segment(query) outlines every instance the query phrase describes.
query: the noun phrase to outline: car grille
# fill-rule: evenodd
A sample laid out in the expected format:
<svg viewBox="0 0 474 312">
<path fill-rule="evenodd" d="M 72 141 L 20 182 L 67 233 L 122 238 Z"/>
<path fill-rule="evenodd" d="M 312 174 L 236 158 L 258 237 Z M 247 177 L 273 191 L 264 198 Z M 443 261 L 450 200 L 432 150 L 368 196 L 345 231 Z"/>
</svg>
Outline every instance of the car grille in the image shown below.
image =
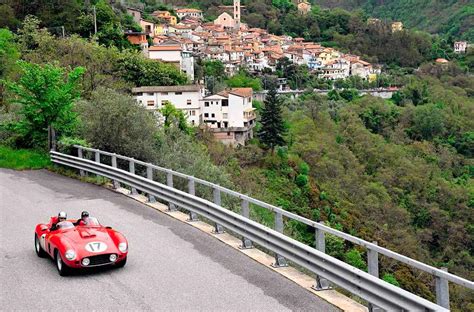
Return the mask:
<svg viewBox="0 0 474 312">
<path fill-rule="evenodd" d="M 104 254 L 100 255 L 87 257 L 90 259 L 90 262 L 89 266 L 103 265 L 106 264 L 112 263 L 109 259 L 109 258 L 111 254 Z"/>
</svg>

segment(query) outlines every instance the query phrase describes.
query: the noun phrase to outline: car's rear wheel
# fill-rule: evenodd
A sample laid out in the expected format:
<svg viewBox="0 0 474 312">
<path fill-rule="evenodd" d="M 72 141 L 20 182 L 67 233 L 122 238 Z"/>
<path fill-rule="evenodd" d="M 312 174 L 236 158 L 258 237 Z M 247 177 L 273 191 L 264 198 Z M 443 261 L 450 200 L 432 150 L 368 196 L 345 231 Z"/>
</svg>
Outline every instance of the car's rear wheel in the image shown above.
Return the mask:
<svg viewBox="0 0 474 312">
<path fill-rule="evenodd" d="M 65 276 L 69 274 L 70 273 L 70 269 L 64 262 L 59 252 L 57 251 L 56 250 L 55 256 L 55 260 L 57 269 L 60 276 Z"/>
<path fill-rule="evenodd" d="M 46 253 L 41 246 L 40 241 L 37 235 L 35 233 L 35 250 L 38 257 L 44 258 L 46 255 Z"/>
<path fill-rule="evenodd" d="M 124 267 L 127 261 L 127 257 L 124 258 L 124 259 L 116 264 L 116 267 L 120 268 Z"/>
</svg>

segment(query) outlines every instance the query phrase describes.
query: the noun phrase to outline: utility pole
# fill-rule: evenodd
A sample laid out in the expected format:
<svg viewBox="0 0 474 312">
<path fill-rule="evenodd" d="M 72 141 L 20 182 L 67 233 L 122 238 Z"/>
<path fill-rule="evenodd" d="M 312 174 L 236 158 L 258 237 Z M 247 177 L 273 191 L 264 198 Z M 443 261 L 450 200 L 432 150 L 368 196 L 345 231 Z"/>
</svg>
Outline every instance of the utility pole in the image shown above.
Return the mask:
<svg viewBox="0 0 474 312">
<path fill-rule="evenodd" d="M 97 27 L 96 12 L 96 7 L 94 4 L 93 8 L 94 22 L 94 34 L 97 34 Z"/>
</svg>

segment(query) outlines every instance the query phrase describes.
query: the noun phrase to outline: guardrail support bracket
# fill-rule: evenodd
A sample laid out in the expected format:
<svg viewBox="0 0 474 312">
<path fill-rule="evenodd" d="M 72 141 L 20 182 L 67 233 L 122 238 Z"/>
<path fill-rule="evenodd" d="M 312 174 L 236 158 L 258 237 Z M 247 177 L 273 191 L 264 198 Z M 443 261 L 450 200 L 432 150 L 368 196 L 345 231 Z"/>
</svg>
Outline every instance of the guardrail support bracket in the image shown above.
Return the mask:
<svg viewBox="0 0 474 312">
<path fill-rule="evenodd" d="M 252 241 L 244 237 L 242 237 L 241 244 L 239 247 L 239 249 L 252 249 L 253 247 Z"/>
<path fill-rule="evenodd" d="M 225 232 L 223 226 L 219 224 L 216 223 L 214 228 L 212 232 L 214 234 L 223 234 Z"/>
<path fill-rule="evenodd" d="M 283 267 L 287 267 L 288 265 L 288 264 L 286 260 L 283 256 L 276 254 L 275 255 L 275 261 L 271 266 L 275 268 Z"/>
<path fill-rule="evenodd" d="M 316 284 L 312 286 L 312 290 L 313 289 L 317 291 L 328 290 L 332 289 L 332 287 L 327 279 L 317 275 L 316 278 Z"/>
</svg>

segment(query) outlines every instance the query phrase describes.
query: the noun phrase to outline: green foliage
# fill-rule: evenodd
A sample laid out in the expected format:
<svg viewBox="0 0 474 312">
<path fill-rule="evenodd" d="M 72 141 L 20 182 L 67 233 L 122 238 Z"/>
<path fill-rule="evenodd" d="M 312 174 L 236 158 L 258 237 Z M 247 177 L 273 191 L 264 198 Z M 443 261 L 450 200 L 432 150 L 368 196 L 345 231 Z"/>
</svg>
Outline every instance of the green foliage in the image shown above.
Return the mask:
<svg viewBox="0 0 474 312">
<path fill-rule="evenodd" d="M 156 135 L 158 131 L 158 126 L 156 118 L 145 108 L 139 104 L 130 96 L 121 94 L 111 89 L 100 88 L 91 94 L 90 100 L 83 100 L 78 103 L 78 110 L 81 122 L 81 126 L 79 130 L 79 135 L 96 148 L 119 154 L 125 155 L 146 161 L 150 161 L 154 159 L 155 153 L 154 147 L 156 143 Z"/>
<path fill-rule="evenodd" d="M 281 146 L 285 144 L 285 141 L 283 137 L 285 130 L 281 113 L 280 102 L 275 89 L 271 88 L 268 93 L 265 100 L 265 106 L 262 112 L 261 119 L 260 121 L 262 126 L 258 134 L 258 136 L 262 144 L 272 150 L 277 146 Z"/>
<path fill-rule="evenodd" d="M 18 170 L 35 169 L 42 169 L 50 166 L 51 162 L 50 163 L 49 155 L 43 151 L 32 150 L 30 149 L 13 149 L 10 147 L 0 145 L 0 168 L 5 168 Z"/>
<path fill-rule="evenodd" d="M 239 72 L 239 73 L 227 79 L 226 82 L 227 86 L 232 88 L 243 87 L 249 87 L 253 89 L 254 91 L 258 91 L 262 90 L 262 88 L 261 81 L 257 78 L 253 78 L 246 73 L 244 72 Z"/>
<path fill-rule="evenodd" d="M 308 184 L 308 176 L 303 174 L 299 174 L 296 178 L 295 181 L 296 185 L 300 187 L 304 187 L 305 186 Z"/>
<path fill-rule="evenodd" d="M 225 69 L 224 65 L 221 61 L 217 60 L 205 60 L 202 65 L 203 65 L 204 69 L 204 76 L 212 76 L 216 78 L 225 78 L 226 74 L 225 73 Z"/>
<path fill-rule="evenodd" d="M 155 60 L 145 59 L 140 52 L 128 51 L 122 53 L 119 57 L 117 65 L 123 74 L 123 78 L 127 81 L 131 82 L 136 86 L 172 85 L 187 84 L 187 79 L 186 75 L 180 72 L 176 67 L 171 64 L 166 64 Z"/>
<path fill-rule="evenodd" d="M 400 287 L 400 285 L 396 278 L 391 274 L 387 273 L 385 273 L 382 278 L 382 280 L 398 287 Z"/>
<path fill-rule="evenodd" d="M 182 131 L 189 133 L 190 131 L 189 127 L 188 127 L 186 118 L 184 114 L 183 110 L 179 110 L 171 103 L 167 103 L 158 111 L 163 115 L 164 119 L 164 126 L 165 128 L 176 127 Z"/>
<path fill-rule="evenodd" d="M 17 45 L 14 40 L 14 36 L 9 30 L 5 29 L 0 29 L 0 78 L 5 78 L 9 73 L 10 75 L 15 68 L 16 62 L 19 58 L 20 54 Z"/>
<path fill-rule="evenodd" d="M 445 131 L 445 119 L 442 110 L 433 104 L 427 104 L 422 106 L 416 107 L 413 118 L 412 125 L 407 131 L 413 139 L 419 140 L 423 139 L 430 140 L 438 136 L 442 136 Z"/>
<path fill-rule="evenodd" d="M 19 66 L 21 70 L 21 76 L 17 82 L 11 81 L 7 82 L 7 87 L 15 97 L 11 99 L 12 102 L 20 105 L 20 122 L 10 125 L 18 135 L 17 145 L 25 147 L 44 147 L 47 141 L 48 127 L 53 127 L 59 135 L 68 135 L 73 132 L 76 125 L 76 115 L 73 111 L 74 102 L 81 96 L 78 90 L 78 83 L 84 72 L 84 68 L 80 67 L 75 68 L 66 75 L 63 68 L 48 64 L 43 66 L 29 63 L 24 61 L 20 61 Z"/>
<path fill-rule="evenodd" d="M 367 270 L 367 266 L 365 261 L 362 257 L 362 254 L 356 249 L 352 249 L 345 253 L 345 262 L 357 268 L 365 271 Z"/>
</svg>

